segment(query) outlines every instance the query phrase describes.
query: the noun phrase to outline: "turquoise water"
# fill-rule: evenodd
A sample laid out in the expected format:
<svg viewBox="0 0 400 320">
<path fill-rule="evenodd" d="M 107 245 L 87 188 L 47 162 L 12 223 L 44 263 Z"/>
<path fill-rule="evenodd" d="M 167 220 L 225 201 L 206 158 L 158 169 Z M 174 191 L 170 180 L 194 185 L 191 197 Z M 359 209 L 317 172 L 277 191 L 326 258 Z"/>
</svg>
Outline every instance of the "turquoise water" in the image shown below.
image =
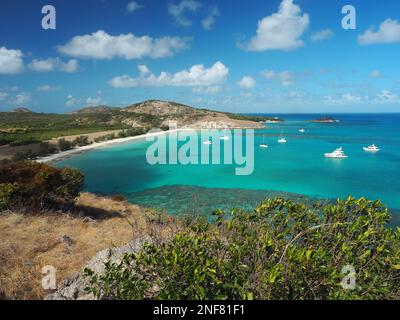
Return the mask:
<svg viewBox="0 0 400 320">
<path fill-rule="evenodd" d="M 400 167 L 400 114 L 372 115 L 332 115 L 341 122 L 330 124 L 311 123 L 307 120 L 317 118 L 319 115 L 278 115 L 287 121 L 280 124 L 268 124 L 265 129 L 255 130 L 255 148 L 254 171 L 251 176 L 235 176 L 234 165 L 160 165 L 152 166 L 147 163 L 145 155 L 149 142 L 139 141 L 110 146 L 77 155 L 58 163 L 57 166 L 71 166 L 81 169 L 86 175 L 85 190 L 105 194 L 124 193 L 132 202 L 157 207 L 165 207 L 165 203 L 185 210 L 191 205 L 196 207 L 193 202 L 194 195 L 206 195 L 207 204 L 227 202 L 231 199 L 232 204 L 237 204 L 238 195 L 247 194 L 240 198 L 241 203 L 252 203 L 262 197 L 264 189 L 267 197 L 273 190 L 291 194 L 300 194 L 315 198 L 330 198 L 345 197 L 350 194 L 357 197 L 364 196 L 371 199 L 380 199 L 391 208 L 400 210 Z M 349 159 L 326 159 L 322 155 L 342 146 Z M 382 149 L 378 154 L 369 154 L 363 151 L 362 147 L 374 143 Z M 284 146 L 276 142 L 282 130 L 288 141 Z M 264 136 L 269 148 L 264 150 L 258 147 Z M 255 198 L 250 192 L 244 192 L 240 190 L 257 190 Z M 297 131 L 302 127 L 307 131 L 302 134 Z M 186 188 L 192 192 L 182 192 Z"/>
</svg>

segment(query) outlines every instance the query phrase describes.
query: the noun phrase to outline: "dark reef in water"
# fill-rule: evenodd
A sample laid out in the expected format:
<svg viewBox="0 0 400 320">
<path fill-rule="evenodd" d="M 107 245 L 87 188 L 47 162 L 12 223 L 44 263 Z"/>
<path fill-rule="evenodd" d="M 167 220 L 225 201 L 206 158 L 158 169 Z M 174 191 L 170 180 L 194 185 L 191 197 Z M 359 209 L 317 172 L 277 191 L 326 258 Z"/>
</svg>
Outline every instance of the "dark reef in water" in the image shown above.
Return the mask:
<svg viewBox="0 0 400 320">
<path fill-rule="evenodd" d="M 266 198 L 283 197 L 304 202 L 314 203 L 323 201 L 328 202 L 329 200 L 318 198 L 312 198 L 297 194 L 285 192 L 262 190 L 235 189 L 213 188 L 207 188 L 194 186 L 174 185 L 172 186 L 164 186 L 159 188 L 149 189 L 139 192 L 132 193 L 127 195 L 128 201 L 142 206 L 164 210 L 170 214 L 176 215 L 193 214 L 210 215 L 214 210 L 219 209 L 229 210 L 233 208 L 241 208 L 249 211 Z"/>
</svg>

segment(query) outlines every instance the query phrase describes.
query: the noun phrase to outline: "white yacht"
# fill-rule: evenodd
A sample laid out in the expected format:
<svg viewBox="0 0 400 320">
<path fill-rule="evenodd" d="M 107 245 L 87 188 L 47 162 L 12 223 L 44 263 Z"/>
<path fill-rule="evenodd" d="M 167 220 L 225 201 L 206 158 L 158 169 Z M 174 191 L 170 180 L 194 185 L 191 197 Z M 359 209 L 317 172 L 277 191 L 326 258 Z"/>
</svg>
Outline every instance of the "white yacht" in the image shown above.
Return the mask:
<svg viewBox="0 0 400 320">
<path fill-rule="evenodd" d="M 212 141 L 210 140 L 206 140 L 208 141 L 204 141 L 203 144 L 206 145 L 212 145 Z"/>
<path fill-rule="evenodd" d="M 303 129 L 302 127 L 299 131 L 299 132 L 304 133 L 305 131 L 304 127 Z"/>
<path fill-rule="evenodd" d="M 283 143 L 287 143 L 286 137 L 285 139 L 283 136 L 282 130 L 281 132 L 281 136 L 279 140 L 278 139 L 278 143 L 285 144 Z"/>
<path fill-rule="evenodd" d="M 363 147 L 363 150 L 369 152 L 377 152 L 381 150 L 375 145 L 373 144 L 367 147 Z"/>
<path fill-rule="evenodd" d="M 262 144 L 259 145 L 261 149 L 262 148 L 266 148 L 270 147 L 266 144 L 265 143 L 265 136 L 263 136 L 263 140 Z"/>
<path fill-rule="evenodd" d="M 327 158 L 348 158 L 348 156 L 344 154 L 344 152 L 342 148 L 339 148 L 334 151 L 330 153 L 326 153 L 323 155 Z"/>
<path fill-rule="evenodd" d="M 219 140 L 223 140 L 226 141 L 230 140 L 229 136 L 223 136 L 219 138 L 221 139 Z"/>
</svg>

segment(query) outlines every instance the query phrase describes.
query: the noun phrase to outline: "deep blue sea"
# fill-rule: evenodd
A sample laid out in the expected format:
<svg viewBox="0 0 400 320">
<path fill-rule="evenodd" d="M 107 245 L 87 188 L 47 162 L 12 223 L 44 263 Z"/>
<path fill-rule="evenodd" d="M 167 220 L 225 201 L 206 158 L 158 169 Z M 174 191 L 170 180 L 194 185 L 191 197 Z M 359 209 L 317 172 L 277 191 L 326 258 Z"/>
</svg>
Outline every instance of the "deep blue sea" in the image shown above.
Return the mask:
<svg viewBox="0 0 400 320">
<path fill-rule="evenodd" d="M 313 114 L 277 114 L 286 121 L 275 124 L 266 124 L 266 129 L 255 130 L 255 144 L 254 173 L 249 176 L 235 176 L 234 165 L 158 165 L 152 166 L 147 163 L 145 155 L 149 142 L 143 141 L 130 142 L 101 148 L 77 155 L 56 164 L 60 166 L 71 166 L 81 169 L 86 175 L 85 190 L 105 194 L 124 194 L 133 202 L 143 205 L 166 209 L 171 213 L 196 212 L 208 213 L 215 207 L 252 206 L 265 197 L 281 194 L 292 197 L 304 195 L 313 199 L 333 199 L 350 195 L 381 200 L 392 209 L 400 209 L 400 114 L 344 114 L 328 115 L 341 121 L 337 123 L 311 123 L 310 121 L 321 116 Z M 331 151 L 342 146 L 349 159 L 325 159 L 323 154 Z M 368 154 L 361 148 L 374 143 L 382 149 L 378 154 Z M 282 131 L 287 140 L 287 144 L 281 145 L 277 141 Z M 263 140 L 269 145 L 269 149 L 262 149 L 258 146 Z M 299 128 L 304 128 L 306 133 L 300 133 Z"/>
</svg>

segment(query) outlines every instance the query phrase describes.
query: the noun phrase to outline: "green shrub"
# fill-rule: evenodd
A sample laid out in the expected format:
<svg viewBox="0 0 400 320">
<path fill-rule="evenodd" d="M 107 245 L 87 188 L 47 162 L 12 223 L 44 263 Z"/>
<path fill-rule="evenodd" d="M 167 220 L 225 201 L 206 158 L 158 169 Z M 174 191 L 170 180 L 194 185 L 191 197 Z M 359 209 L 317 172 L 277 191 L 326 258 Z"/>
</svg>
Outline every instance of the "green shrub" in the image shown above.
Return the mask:
<svg viewBox="0 0 400 320">
<path fill-rule="evenodd" d="M 57 152 L 58 150 L 55 146 L 47 142 L 41 142 L 39 146 L 38 153 L 37 151 L 38 156 L 46 156 Z"/>
<path fill-rule="evenodd" d="M 62 151 L 66 151 L 72 149 L 73 145 L 72 142 L 68 141 L 63 138 L 62 138 L 58 140 L 58 146 L 61 152 Z"/>
<path fill-rule="evenodd" d="M 39 209 L 72 202 L 78 195 L 83 185 L 84 175 L 77 170 L 69 168 L 58 169 L 44 164 L 26 161 L 20 162 L 12 162 L 0 167 L 0 209 L 9 208 L 27 207 Z"/>
<path fill-rule="evenodd" d="M 339 200 L 335 205 L 321 205 L 313 207 L 279 198 L 264 201 L 251 212 L 233 210 L 229 215 L 217 210 L 215 223 L 204 221 L 196 223 L 166 242 L 146 245 L 143 251 L 137 254 L 126 255 L 121 263 L 107 263 L 105 275 L 99 275 L 90 270 L 84 270 L 90 279 L 90 286 L 86 289 L 100 298 L 111 299 L 144 299 L 148 298 L 165 299 L 400 299 L 400 229 L 394 230 L 387 226 L 390 216 L 386 208 L 378 201 L 369 201 L 362 198 L 357 200 L 350 197 L 344 201 Z M 355 288 L 347 289 L 341 285 L 347 275 L 342 273 L 348 265 L 355 270 Z"/>
<path fill-rule="evenodd" d="M 19 146 L 32 144 L 37 143 L 38 143 L 42 142 L 38 139 L 30 138 L 25 138 L 27 139 L 15 140 L 9 143 L 11 147 L 12 146 Z"/>
<path fill-rule="evenodd" d="M 0 184 L 0 210 L 9 209 L 12 205 L 12 199 L 15 194 L 18 190 L 18 185 L 14 183 L 15 184 L 9 183 L 4 183 Z"/>
<path fill-rule="evenodd" d="M 14 161 L 31 160 L 33 160 L 37 158 L 38 157 L 38 153 L 33 151 L 34 150 L 28 149 L 27 151 L 23 152 L 24 151 L 19 151 L 15 153 L 12 159 Z"/>
<path fill-rule="evenodd" d="M 73 144 L 79 146 L 85 146 L 90 144 L 89 139 L 88 141 L 88 136 L 80 136 L 78 137 L 74 140 Z"/>
</svg>

